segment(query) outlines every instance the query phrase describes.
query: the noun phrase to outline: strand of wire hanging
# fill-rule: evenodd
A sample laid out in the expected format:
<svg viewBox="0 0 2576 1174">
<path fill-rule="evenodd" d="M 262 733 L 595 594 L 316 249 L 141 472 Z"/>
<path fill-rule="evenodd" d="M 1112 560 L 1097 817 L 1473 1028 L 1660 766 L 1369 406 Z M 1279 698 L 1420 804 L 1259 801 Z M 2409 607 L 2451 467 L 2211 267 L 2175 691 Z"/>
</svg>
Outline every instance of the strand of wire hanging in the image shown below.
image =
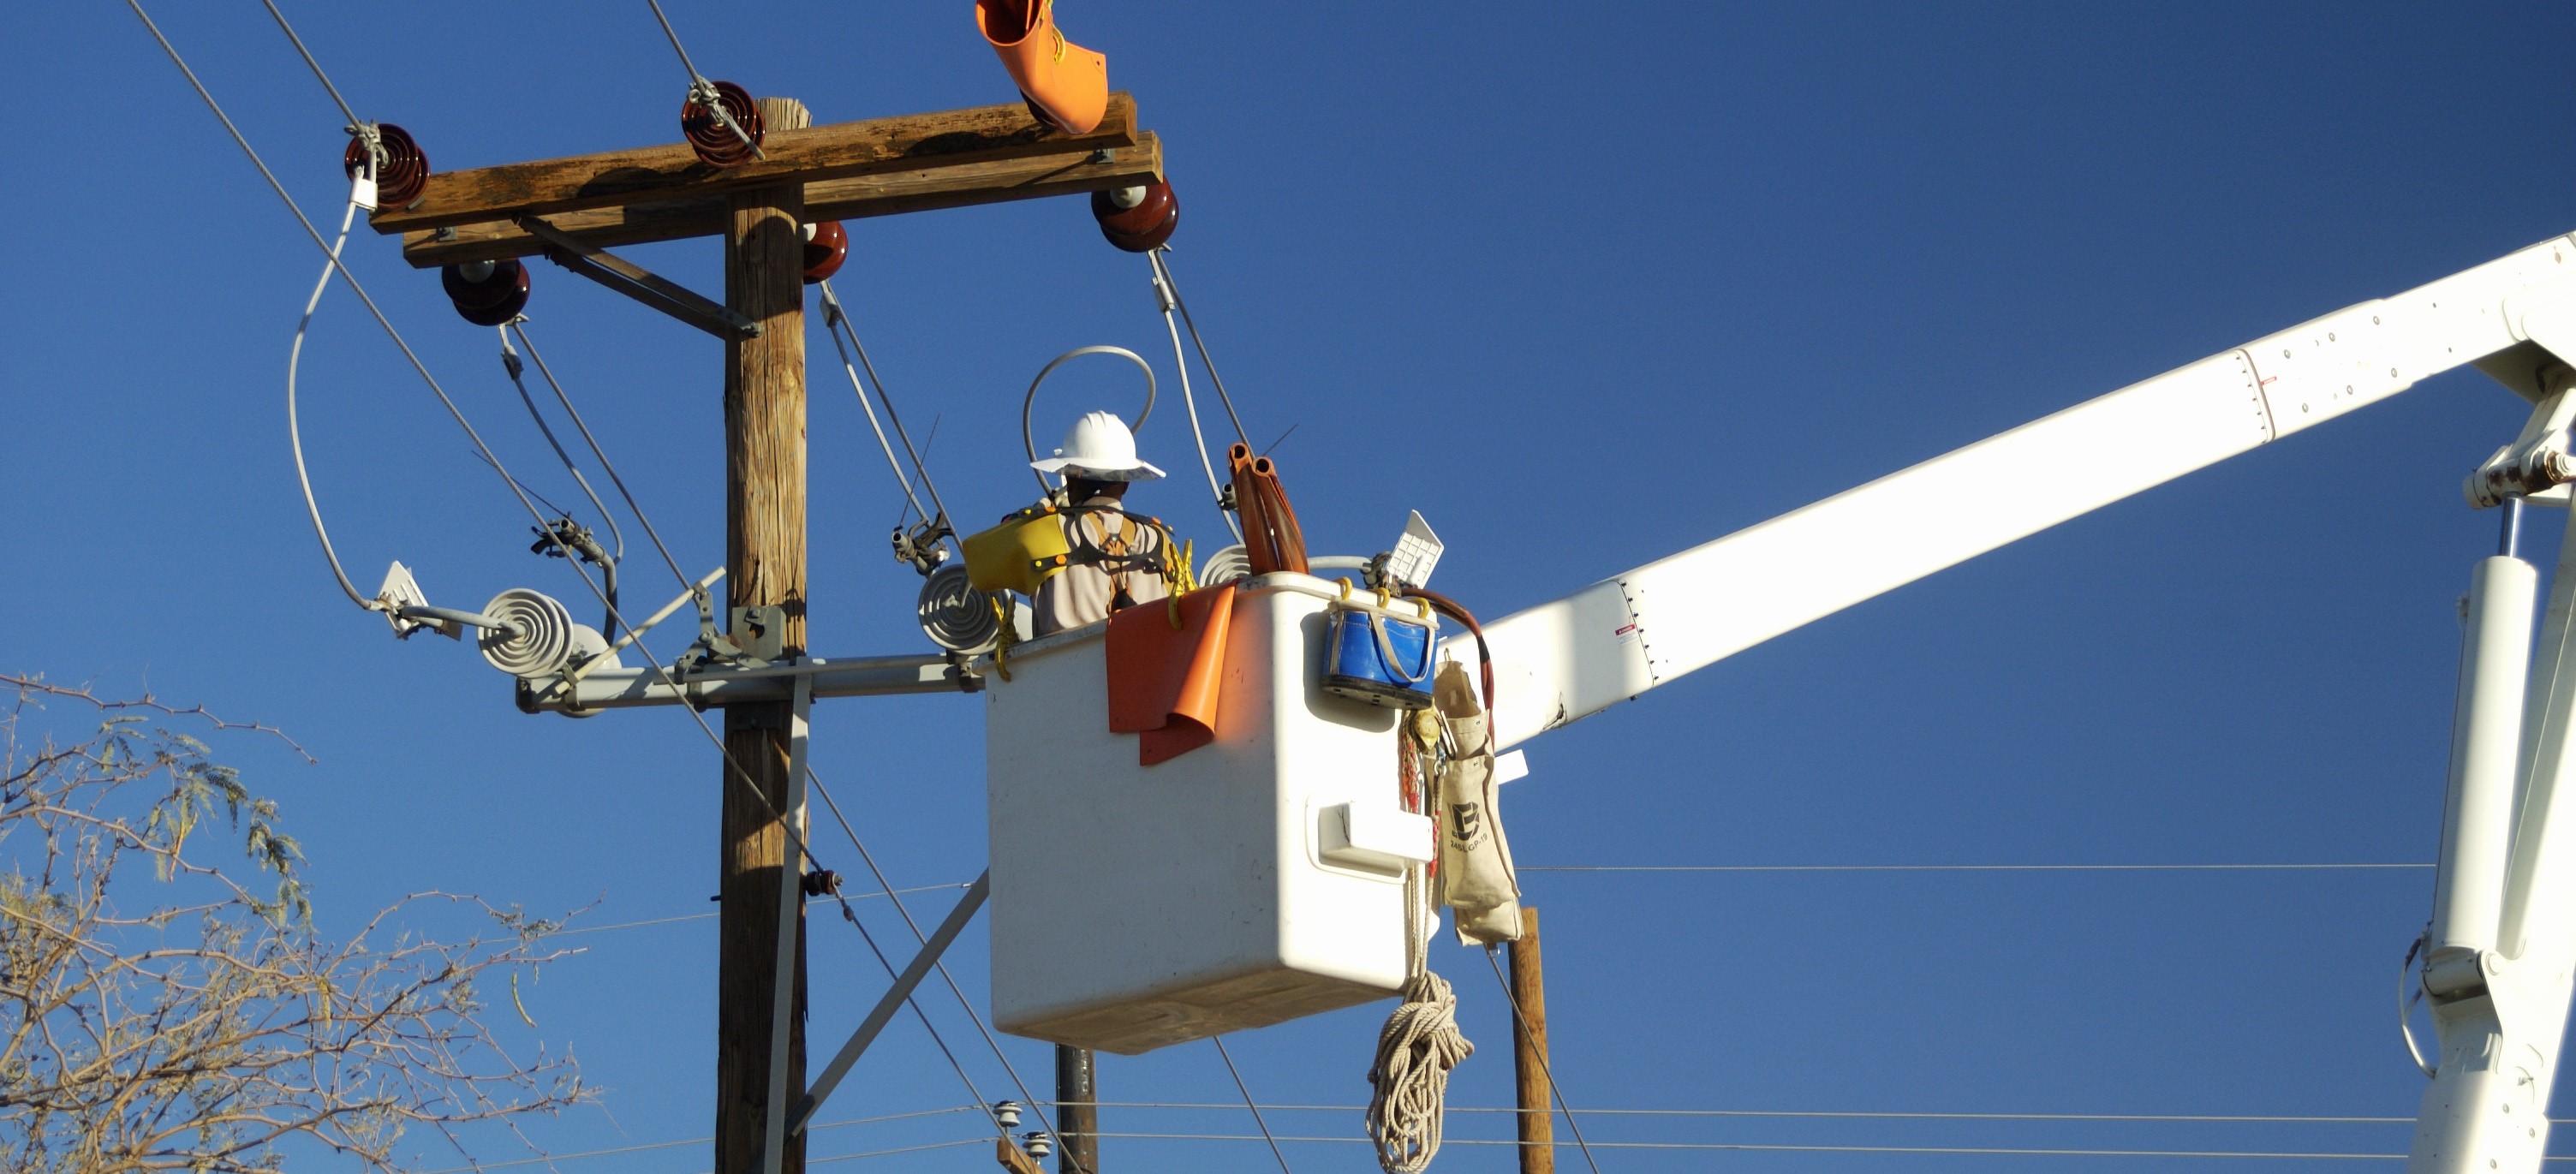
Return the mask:
<svg viewBox="0 0 2576 1174">
<path fill-rule="evenodd" d="M 866 370 L 868 383 L 872 384 L 916 474 L 937 512 L 937 520 L 953 528 L 953 516 L 949 514 L 922 457 L 905 428 L 885 386 L 828 278 L 818 283 L 828 330 L 849 380 L 892 471 L 902 487 L 912 510 L 926 522 L 935 521 L 931 511 L 924 509 L 895 454 L 850 358 L 853 352 Z"/>
<path fill-rule="evenodd" d="M 1152 275 L 1152 286 L 1158 309 L 1165 319 L 1198 457 L 1220 516 L 1239 543 L 1243 537 L 1235 512 L 1226 508 L 1226 493 L 1213 470 L 1189 376 L 1189 363 L 1180 343 L 1180 330 L 1173 317 L 1177 307 L 1185 320 L 1188 313 L 1158 249 L 1147 254 Z M 1249 438 L 1201 342 L 1193 321 L 1188 328 L 1213 381 L 1241 443 L 1249 450 Z"/>
</svg>

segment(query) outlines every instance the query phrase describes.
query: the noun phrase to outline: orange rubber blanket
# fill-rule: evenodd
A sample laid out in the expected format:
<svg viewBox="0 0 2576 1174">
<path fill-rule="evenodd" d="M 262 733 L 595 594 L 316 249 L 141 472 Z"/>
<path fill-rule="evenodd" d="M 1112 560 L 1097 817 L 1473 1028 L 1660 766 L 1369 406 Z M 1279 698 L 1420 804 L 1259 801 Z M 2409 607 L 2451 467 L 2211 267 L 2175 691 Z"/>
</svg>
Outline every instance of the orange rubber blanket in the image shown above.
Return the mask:
<svg viewBox="0 0 2576 1174">
<path fill-rule="evenodd" d="M 1158 600 L 1112 613 L 1105 638 L 1106 690 L 1110 731 L 1139 734 L 1139 765 L 1155 765 L 1214 741 L 1219 689 L 1234 595 L 1232 583 L 1193 591 L 1177 598 L 1180 626 L 1172 624 L 1173 604 Z"/>
</svg>

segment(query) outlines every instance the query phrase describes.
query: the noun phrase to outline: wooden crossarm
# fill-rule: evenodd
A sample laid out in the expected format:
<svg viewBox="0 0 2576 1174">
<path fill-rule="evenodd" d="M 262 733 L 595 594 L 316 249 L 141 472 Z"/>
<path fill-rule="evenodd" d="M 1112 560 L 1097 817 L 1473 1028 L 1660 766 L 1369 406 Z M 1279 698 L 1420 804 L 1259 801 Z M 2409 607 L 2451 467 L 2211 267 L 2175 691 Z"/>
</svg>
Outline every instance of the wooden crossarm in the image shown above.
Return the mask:
<svg viewBox="0 0 2576 1174">
<path fill-rule="evenodd" d="M 1009 1137 L 1003 1137 L 997 1140 L 996 1159 L 1003 1169 L 1013 1174 L 1046 1174 L 1043 1166 L 1017 1147 Z"/>
<path fill-rule="evenodd" d="M 386 235 L 438 228 L 708 196 L 791 181 L 812 183 L 936 167 L 957 166 L 1136 146 L 1135 107 L 1131 94 L 1112 93 L 1105 118 L 1092 133 L 1072 136 L 1039 124 L 1021 103 L 771 131 L 762 140 L 767 159 L 728 169 L 708 166 L 684 143 L 429 175 L 421 196 L 408 206 L 382 209 L 369 216 L 370 227 Z"/>
<path fill-rule="evenodd" d="M 1137 186 L 1162 177 L 1162 156 L 1158 136 L 1141 130 L 1133 146 L 1112 149 L 1106 161 L 1087 150 L 992 161 L 940 162 L 934 166 L 808 183 L 805 192 L 806 215 L 810 221 L 843 220 Z M 545 218 L 555 229 L 592 247 L 606 248 L 715 234 L 724 230 L 726 214 L 722 196 L 706 197 L 575 211 Z M 532 255 L 544 252 L 543 244 L 513 222 L 499 221 L 404 233 L 403 256 L 412 266 L 427 267 Z"/>
</svg>

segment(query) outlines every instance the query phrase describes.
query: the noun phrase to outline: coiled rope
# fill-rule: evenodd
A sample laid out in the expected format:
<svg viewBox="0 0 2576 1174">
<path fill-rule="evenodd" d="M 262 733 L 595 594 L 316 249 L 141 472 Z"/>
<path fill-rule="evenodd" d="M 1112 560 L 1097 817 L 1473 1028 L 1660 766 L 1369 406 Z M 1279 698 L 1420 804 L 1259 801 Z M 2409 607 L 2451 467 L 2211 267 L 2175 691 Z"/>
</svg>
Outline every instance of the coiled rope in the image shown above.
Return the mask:
<svg viewBox="0 0 2576 1174">
<path fill-rule="evenodd" d="M 1449 984 L 1428 969 L 1428 941 L 1437 924 L 1428 869 L 1418 864 L 1406 868 L 1404 889 L 1406 982 L 1401 1002 L 1382 1028 L 1369 1078 L 1373 1091 L 1365 1116 L 1366 1129 L 1386 1174 L 1417 1174 L 1428 1166 L 1440 1148 L 1445 1114 L 1445 1093 L 1449 1072 L 1475 1050 L 1455 1025 L 1456 999 Z M 1424 761 L 1439 745 L 1423 712 L 1408 720 L 1398 746 L 1400 796 L 1404 809 L 1420 815 L 1433 801 L 1424 789 L 1432 775 Z"/>
<path fill-rule="evenodd" d="M 1446 1087 L 1450 1071 L 1475 1050 L 1455 1024 L 1456 998 L 1448 982 L 1426 969 L 1407 981 L 1402 1002 L 1381 1030 L 1375 1062 L 1369 1074 L 1374 1091 L 1366 1112 L 1366 1128 L 1386 1174 L 1420 1174 L 1441 1147 Z"/>
</svg>

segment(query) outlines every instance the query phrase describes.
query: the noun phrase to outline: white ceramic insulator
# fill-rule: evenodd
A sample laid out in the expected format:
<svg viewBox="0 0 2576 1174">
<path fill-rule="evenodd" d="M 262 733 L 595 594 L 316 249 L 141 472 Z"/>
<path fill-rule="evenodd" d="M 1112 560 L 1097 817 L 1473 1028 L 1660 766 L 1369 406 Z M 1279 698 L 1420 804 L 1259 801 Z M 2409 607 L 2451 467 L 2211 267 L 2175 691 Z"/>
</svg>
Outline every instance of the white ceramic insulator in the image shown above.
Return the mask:
<svg viewBox="0 0 2576 1174">
<path fill-rule="evenodd" d="M 2434 952 L 2492 950 L 2497 942 L 2511 841 L 2513 812 L 2539 577 L 2531 563 L 2499 555 L 2481 561 L 2473 573 L 2464 633 L 2431 943 Z"/>
<path fill-rule="evenodd" d="M 488 664 L 516 677 L 540 677 L 556 672 L 569 665 L 578 647 L 577 627 L 562 604 L 543 594 L 529 589 L 508 589 L 495 596 L 483 609 L 484 614 L 516 625 L 518 632 L 483 628 L 477 642 Z"/>
</svg>

